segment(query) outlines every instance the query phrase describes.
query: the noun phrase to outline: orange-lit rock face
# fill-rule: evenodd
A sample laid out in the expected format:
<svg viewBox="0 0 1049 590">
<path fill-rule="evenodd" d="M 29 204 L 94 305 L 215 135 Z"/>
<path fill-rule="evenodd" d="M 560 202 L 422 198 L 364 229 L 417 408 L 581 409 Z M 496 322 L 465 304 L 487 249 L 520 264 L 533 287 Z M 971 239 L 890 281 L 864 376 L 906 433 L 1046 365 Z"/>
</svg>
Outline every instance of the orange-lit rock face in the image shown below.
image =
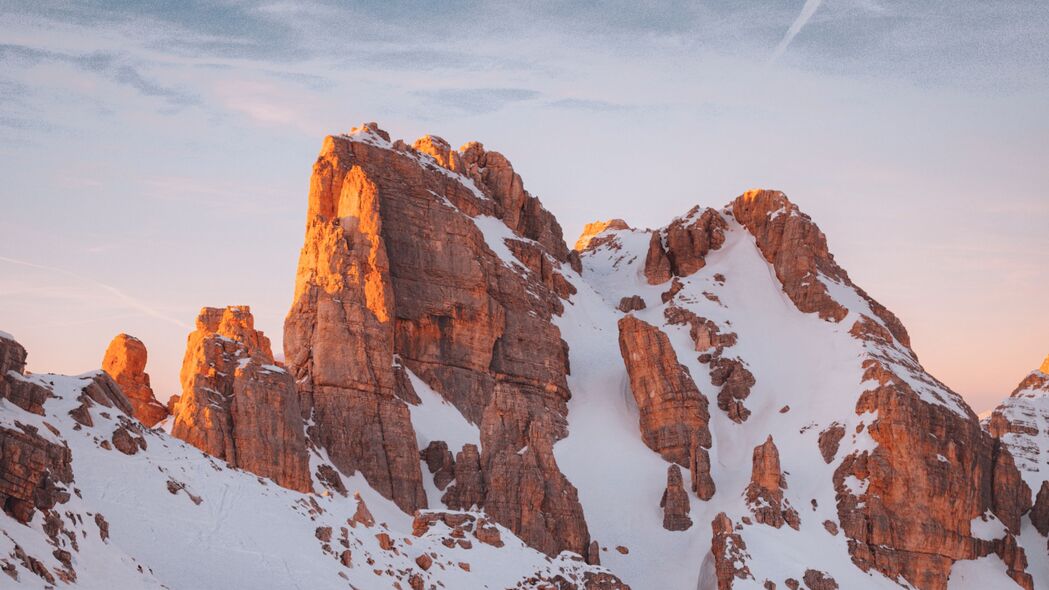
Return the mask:
<svg viewBox="0 0 1049 590">
<path fill-rule="evenodd" d="M 150 386 L 149 376 L 145 371 L 147 360 L 147 351 L 145 345 L 137 338 L 121 333 L 112 340 L 107 349 L 101 367 L 114 379 L 131 403 L 135 417 L 149 428 L 169 416 L 167 409 L 157 401 Z"/>
<path fill-rule="evenodd" d="M 713 532 L 711 550 L 714 560 L 717 585 L 717 590 L 731 590 L 736 579 L 745 580 L 754 578 L 747 564 L 748 556 L 746 543 L 738 533 L 732 521 L 723 511 L 715 517 L 711 524 Z"/>
<path fill-rule="evenodd" d="M 1047 356 L 1045 360 L 1043 362 L 1040 368 L 1040 372 L 1049 375 L 1049 356 Z"/>
<path fill-rule="evenodd" d="M 890 577 L 901 576 L 915 586 L 934 590 L 946 588 L 947 578 L 954 560 L 973 559 L 991 552 L 1005 553 L 1005 546 L 973 538 L 970 520 L 990 511 L 1014 533 L 1019 531 L 1021 515 L 1031 507 L 1030 493 L 1006 449 L 981 429 L 974 415 L 963 416 L 942 405 L 927 403 L 907 384 L 877 360 L 867 360 L 865 379 L 879 383 L 860 398 L 856 413 L 877 412 L 878 418 L 868 430 L 878 446 L 872 451 L 847 456 L 833 475 L 838 492 L 838 513 L 854 562 L 863 569 L 875 569 Z M 1009 572 L 1021 584 L 1029 577 L 1021 570 Z M 1023 550 L 1013 547 L 1009 552 L 1014 555 Z"/>
<path fill-rule="evenodd" d="M 661 330 L 629 314 L 618 321 L 620 350 L 629 376 L 632 391 L 640 412 L 640 428 L 643 441 L 665 459 L 692 470 L 692 489 L 703 499 L 708 499 L 714 495 L 714 483 L 710 476 L 710 463 L 707 449 L 711 446 L 708 401 L 700 392 L 685 367 L 680 364 L 667 336 Z"/>
<path fill-rule="evenodd" d="M 301 409 L 291 375 L 275 364 L 268 338 L 254 328 L 253 318 L 247 306 L 223 308 L 203 308 L 197 320 L 196 330 L 189 335 L 181 376 L 183 392 L 173 409 L 174 419 L 172 434 L 216 457 L 224 459 L 232 465 L 271 479 L 282 486 L 301 491 L 311 491 Z"/>
<path fill-rule="evenodd" d="M 372 486 L 409 512 L 426 506 L 415 436 L 405 401 L 414 397 L 398 390 L 394 356 L 481 427 L 481 450 L 475 461 L 455 461 L 456 472 L 472 465 L 479 472 L 468 498 L 536 548 L 553 555 L 563 549 L 583 552 L 590 540 L 574 488 L 557 469 L 552 443 L 566 434 L 567 353 L 551 318 L 562 311 L 562 298 L 574 290 L 561 273 L 569 254 L 556 221 L 525 188 L 506 158 L 473 142 L 454 152 L 442 139 L 428 135 L 409 147 L 370 124 L 349 136 L 327 137 L 313 170 L 305 242 L 300 258 L 295 299 L 285 323 L 285 358 L 316 426 L 309 433 L 345 474 L 360 470 Z M 481 216 L 502 222 L 514 238 L 491 245 L 472 218 Z M 511 266 L 496 250 L 508 250 L 525 271 Z M 446 492 L 457 498 L 464 482 Z"/>
<path fill-rule="evenodd" d="M 588 223 L 584 228 L 574 247 L 574 250 L 581 252 L 587 249 L 598 235 L 608 230 L 625 230 L 630 229 L 628 224 L 623 219 L 612 219 L 604 221 L 599 221 Z"/>
</svg>

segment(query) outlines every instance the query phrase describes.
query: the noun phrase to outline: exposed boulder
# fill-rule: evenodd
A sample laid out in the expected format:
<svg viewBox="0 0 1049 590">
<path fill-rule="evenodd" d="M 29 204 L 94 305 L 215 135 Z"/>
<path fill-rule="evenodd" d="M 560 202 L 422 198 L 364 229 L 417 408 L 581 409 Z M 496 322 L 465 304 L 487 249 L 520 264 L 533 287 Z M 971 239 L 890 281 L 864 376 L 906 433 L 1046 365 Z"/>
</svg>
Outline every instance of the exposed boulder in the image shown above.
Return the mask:
<svg viewBox="0 0 1049 590">
<path fill-rule="evenodd" d="M 646 308 L 646 304 L 643 298 L 637 295 L 631 296 L 624 296 L 620 301 L 616 308 L 625 313 L 642 310 Z"/>
<path fill-rule="evenodd" d="M 844 436 L 845 430 L 842 424 L 835 422 L 819 433 L 818 444 L 822 456 L 825 462 L 830 464 L 837 454 L 839 448 L 840 442 Z"/>
<path fill-rule="evenodd" d="M 438 490 L 444 490 L 455 477 L 455 463 L 452 454 L 447 445 L 444 441 L 431 441 L 427 448 L 421 451 L 421 458 L 427 465 L 429 472 L 433 475 L 435 484 Z"/>
</svg>

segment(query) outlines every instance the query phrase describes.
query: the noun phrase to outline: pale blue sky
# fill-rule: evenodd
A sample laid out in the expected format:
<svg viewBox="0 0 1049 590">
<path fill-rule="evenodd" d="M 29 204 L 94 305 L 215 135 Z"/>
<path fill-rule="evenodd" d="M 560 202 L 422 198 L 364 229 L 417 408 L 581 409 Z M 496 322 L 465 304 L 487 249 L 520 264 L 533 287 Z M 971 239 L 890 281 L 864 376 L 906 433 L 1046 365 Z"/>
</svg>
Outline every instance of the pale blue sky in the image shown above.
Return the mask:
<svg viewBox="0 0 1049 590">
<path fill-rule="evenodd" d="M 970 3 L 810 0 L 807 23 L 797 20 L 806 2 L 609 3 L 417 2 L 0 2 L 0 330 L 12 331 L 30 350 L 31 369 L 76 372 L 97 368 L 109 338 L 124 330 L 145 340 L 158 398 L 174 394 L 186 335 L 201 305 L 249 304 L 279 350 L 282 320 L 289 306 L 302 234 L 309 172 L 323 136 L 374 119 L 398 138 L 437 133 L 457 145 L 475 139 L 506 153 L 534 193 L 559 217 L 570 243 L 586 221 L 616 216 L 639 226 L 658 226 L 697 203 L 718 207 L 749 187 L 781 188 L 819 223 L 852 278 L 903 318 L 925 365 L 984 411 L 1048 354 L 1049 232 L 1049 5 L 1044 0 Z"/>
</svg>

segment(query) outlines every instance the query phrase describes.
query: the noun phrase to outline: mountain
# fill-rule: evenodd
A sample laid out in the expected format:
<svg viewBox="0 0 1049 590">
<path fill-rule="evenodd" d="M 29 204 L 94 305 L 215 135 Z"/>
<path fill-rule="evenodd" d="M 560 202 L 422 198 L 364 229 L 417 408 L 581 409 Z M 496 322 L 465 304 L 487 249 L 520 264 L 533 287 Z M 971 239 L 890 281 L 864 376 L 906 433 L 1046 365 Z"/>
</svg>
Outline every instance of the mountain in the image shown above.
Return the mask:
<svg viewBox="0 0 1049 590">
<path fill-rule="evenodd" d="M 850 280 L 815 223 L 779 191 L 748 191 L 719 209 L 696 207 L 661 228 L 641 230 L 620 219 L 590 224 L 570 251 L 554 216 L 527 189 L 507 158 L 473 141 L 454 151 L 444 139 L 428 135 L 410 145 L 369 124 L 325 139 L 311 177 L 305 238 L 284 330 L 284 364 L 278 362 L 247 307 L 203 308 L 186 346 L 181 395 L 164 409 L 152 396 L 137 339 L 117 337 L 102 372 L 72 377 L 24 374 L 25 351 L 12 337 L 1 337 L 0 494 L 4 510 L 0 567 L 26 586 L 217 588 L 221 587 L 646 589 L 1031 588 L 1049 586 L 1049 489 L 1040 478 L 1039 426 L 1026 419 L 1045 379 L 1022 387 L 983 425 L 960 397 L 923 369 L 898 318 Z"/>
<path fill-rule="evenodd" d="M 1032 372 L 1023 379 L 1011 395 L 998 406 L 984 422 L 984 427 L 1006 447 L 1013 456 L 1024 480 L 1034 494 L 1034 504 L 1029 517 L 1037 533 L 1044 537 L 1049 536 L 1049 356 L 1038 369 Z M 1031 551 L 1031 560 L 1042 572 L 1049 571 L 1049 555 L 1036 550 L 1041 540 L 1032 533 L 1027 533 L 1035 549 Z"/>
</svg>

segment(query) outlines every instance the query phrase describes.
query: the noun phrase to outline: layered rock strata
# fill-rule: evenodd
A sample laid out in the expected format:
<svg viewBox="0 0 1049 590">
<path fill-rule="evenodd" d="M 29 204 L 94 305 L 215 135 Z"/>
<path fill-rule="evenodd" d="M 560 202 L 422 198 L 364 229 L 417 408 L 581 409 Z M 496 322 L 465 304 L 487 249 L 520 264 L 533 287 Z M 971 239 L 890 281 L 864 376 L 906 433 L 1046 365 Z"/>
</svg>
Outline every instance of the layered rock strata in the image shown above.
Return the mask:
<svg viewBox="0 0 1049 590">
<path fill-rule="evenodd" d="M 196 322 L 196 330 L 189 335 L 181 374 L 182 394 L 174 407 L 173 435 L 232 465 L 271 479 L 282 486 L 300 491 L 311 491 L 302 414 L 292 375 L 274 362 L 269 340 L 262 332 L 254 329 L 254 320 L 247 306 L 235 306 L 223 308 L 203 308 Z"/>
<path fill-rule="evenodd" d="M 480 427 L 481 447 L 477 462 L 455 460 L 455 472 L 479 465 L 480 481 L 465 494 L 461 481 L 445 492 L 454 504 L 478 506 L 536 548 L 551 555 L 567 549 L 583 554 L 591 541 L 574 488 L 560 472 L 552 453 L 553 443 L 566 435 L 568 352 L 550 318 L 563 310 L 563 299 L 575 290 L 567 279 L 569 252 L 555 218 L 529 193 L 507 159 L 475 142 L 453 151 L 445 140 L 429 135 L 409 146 L 370 124 L 347 135 L 326 138 L 313 172 L 305 242 L 300 259 L 294 302 L 285 323 L 285 354 L 313 425 L 310 434 L 342 472 L 361 471 L 372 486 L 409 512 L 426 506 L 418 451 L 407 405 L 399 395 L 393 359 L 397 359 Z"/>
</svg>

